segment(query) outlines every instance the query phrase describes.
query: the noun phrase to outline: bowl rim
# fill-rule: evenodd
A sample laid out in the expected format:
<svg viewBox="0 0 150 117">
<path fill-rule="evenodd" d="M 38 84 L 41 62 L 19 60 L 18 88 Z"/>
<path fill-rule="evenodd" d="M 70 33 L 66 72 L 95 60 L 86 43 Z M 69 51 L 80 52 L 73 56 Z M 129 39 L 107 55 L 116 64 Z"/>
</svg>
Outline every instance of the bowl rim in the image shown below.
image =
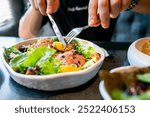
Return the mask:
<svg viewBox="0 0 150 117">
<path fill-rule="evenodd" d="M 82 39 L 78 38 L 74 38 L 78 40 L 84 41 L 92 45 L 92 46 L 96 46 L 97 49 L 98 47 L 101 50 L 100 55 L 101 53 L 101 57 L 100 60 L 93 65 L 85 69 L 80 71 L 70 72 L 59 73 L 55 74 L 43 75 L 28 75 L 15 72 L 9 65 L 6 61 L 5 57 L 4 56 L 4 52 L 3 50 L 1 58 L 4 65 L 10 72 L 11 73 L 16 76 L 22 78 L 26 78 L 32 80 L 36 80 L 34 79 L 38 80 L 53 79 L 58 78 L 62 76 L 64 77 L 67 76 L 80 75 L 85 74 L 91 71 L 95 68 L 98 67 L 99 64 L 102 63 L 107 55 L 106 53 L 107 53 L 106 49 L 105 52 L 102 50 L 101 49 L 104 49 L 95 44 L 89 41 Z M 17 45 L 19 44 L 28 42 L 41 39 L 50 38 L 54 38 L 57 36 L 52 36 L 48 37 L 39 37 L 33 38 L 26 40 L 21 41 L 11 46 Z"/>
</svg>

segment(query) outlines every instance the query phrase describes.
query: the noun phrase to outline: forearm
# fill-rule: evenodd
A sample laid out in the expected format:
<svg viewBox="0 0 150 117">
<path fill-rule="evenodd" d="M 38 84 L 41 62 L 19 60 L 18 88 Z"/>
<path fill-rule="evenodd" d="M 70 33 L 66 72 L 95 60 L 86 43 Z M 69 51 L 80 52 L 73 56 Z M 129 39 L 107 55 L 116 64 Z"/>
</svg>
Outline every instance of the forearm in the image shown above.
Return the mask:
<svg viewBox="0 0 150 117">
<path fill-rule="evenodd" d="M 40 12 L 35 10 L 34 8 L 30 7 L 23 17 L 21 19 L 19 25 L 19 36 L 22 38 L 30 38 L 35 37 L 35 35 L 39 32 L 41 25 L 43 17 L 40 13 Z"/>
<path fill-rule="evenodd" d="M 143 13 L 150 14 L 150 0 L 139 0 L 138 5 L 132 10 L 136 12 Z"/>
</svg>

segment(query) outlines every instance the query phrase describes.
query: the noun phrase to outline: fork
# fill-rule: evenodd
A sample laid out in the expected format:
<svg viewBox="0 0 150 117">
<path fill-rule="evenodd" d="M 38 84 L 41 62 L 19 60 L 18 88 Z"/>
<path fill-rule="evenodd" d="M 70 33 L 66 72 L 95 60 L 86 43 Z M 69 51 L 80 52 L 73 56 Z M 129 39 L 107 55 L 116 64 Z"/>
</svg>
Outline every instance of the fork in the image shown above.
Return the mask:
<svg viewBox="0 0 150 117">
<path fill-rule="evenodd" d="M 65 38 L 65 42 L 68 44 L 71 42 L 73 38 L 74 38 L 78 35 L 84 30 L 90 27 L 91 26 L 85 25 L 87 26 L 75 28 L 70 31 Z"/>
</svg>

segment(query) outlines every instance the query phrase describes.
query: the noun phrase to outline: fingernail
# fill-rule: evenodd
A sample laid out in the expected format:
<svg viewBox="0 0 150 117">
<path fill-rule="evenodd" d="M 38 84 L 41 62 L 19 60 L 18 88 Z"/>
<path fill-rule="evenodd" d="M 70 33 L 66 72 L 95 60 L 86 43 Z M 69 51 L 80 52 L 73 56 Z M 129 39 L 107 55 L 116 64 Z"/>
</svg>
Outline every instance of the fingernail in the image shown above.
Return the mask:
<svg viewBox="0 0 150 117">
<path fill-rule="evenodd" d="M 53 10 L 51 9 L 47 9 L 47 14 L 50 14 L 50 16 L 53 12 Z"/>
<path fill-rule="evenodd" d="M 110 18 L 117 18 L 112 14 L 110 14 Z"/>
<path fill-rule="evenodd" d="M 103 22 L 102 27 L 106 29 L 107 27 L 108 29 L 109 25 L 108 23 L 104 23 Z"/>
<path fill-rule="evenodd" d="M 102 23 L 102 27 L 104 28 L 108 28 L 110 23 L 110 22 L 109 18 L 108 20 L 104 20 Z"/>
</svg>

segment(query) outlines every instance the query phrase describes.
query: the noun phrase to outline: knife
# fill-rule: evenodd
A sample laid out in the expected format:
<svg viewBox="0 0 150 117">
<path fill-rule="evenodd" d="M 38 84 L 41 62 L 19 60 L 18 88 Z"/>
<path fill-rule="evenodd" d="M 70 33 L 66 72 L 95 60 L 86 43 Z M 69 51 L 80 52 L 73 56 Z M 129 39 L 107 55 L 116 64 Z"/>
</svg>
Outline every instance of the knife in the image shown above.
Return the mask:
<svg viewBox="0 0 150 117">
<path fill-rule="evenodd" d="M 62 35 L 61 34 L 59 29 L 56 23 L 53 18 L 53 16 L 48 14 L 48 16 L 52 24 L 53 29 L 59 41 L 62 42 L 65 47 L 66 47 L 66 43 Z"/>
</svg>

